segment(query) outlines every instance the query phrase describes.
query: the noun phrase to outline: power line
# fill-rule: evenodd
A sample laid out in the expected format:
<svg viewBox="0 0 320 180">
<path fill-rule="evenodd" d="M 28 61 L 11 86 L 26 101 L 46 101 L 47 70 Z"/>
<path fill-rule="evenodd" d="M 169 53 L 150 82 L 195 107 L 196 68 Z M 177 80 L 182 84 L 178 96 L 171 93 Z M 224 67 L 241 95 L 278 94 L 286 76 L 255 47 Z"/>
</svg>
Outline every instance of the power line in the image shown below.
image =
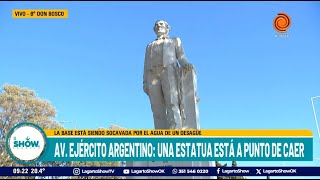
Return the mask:
<svg viewBox="0 0 320 180">
<path fill-rule="evenodd" d="M 316 113 L 314 105 L 314 99 L 319 98 L 320 98 L 320 96 L 314 96 L 316 97 L 311 97 L 312 104 L 314 115 L 315 120 L 318 133 L 319 139 L 320 141 L 320 132 L 318 122 Z"/>
</svg>

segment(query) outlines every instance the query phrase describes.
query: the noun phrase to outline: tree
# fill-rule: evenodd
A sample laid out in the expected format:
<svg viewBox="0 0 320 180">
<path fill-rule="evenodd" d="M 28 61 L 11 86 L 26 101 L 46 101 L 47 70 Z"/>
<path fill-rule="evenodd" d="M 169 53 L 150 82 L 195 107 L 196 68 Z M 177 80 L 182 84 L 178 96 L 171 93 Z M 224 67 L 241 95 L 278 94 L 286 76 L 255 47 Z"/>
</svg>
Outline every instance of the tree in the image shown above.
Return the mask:
<svg viewBox="0 0 320 180">
<path fill-rule="evenodd" d="M 18 86 L 5 84 L 0 91 L 0 153 L 0 166 L 8 165 L 10 166 L 15 164 L 5 151 L 5 139 L 8 132 L 13 126 L 19 123 L 24 122 L 32 122 L 37 124 L 43 128 L 56 128 L 60 127 L 57 123 L 51 120 L 56 114 L 56 110 L 51 104 L 51 103 L 38 97 L 35 92 L 26 88 L 22 88 Z"/>
<path fill-rule="evenodd" d="M 5 144 L 6 137 L 11 128 L 17 124 L 23 122 L 30 122 L 34 123 L 38 125 L 44 129 L 59 129 L 64 128 L 56 122 L 51 119 L 56 116 L 56 111 L 49 101 L 41 99 L 37 96 L 35 92 L 27 88 L 22 88 L 18 86 L 14 85 L 4 84 L 0 91 L 0 166 L 24 166 L 17 163 L 12 159 L 10 157 L 6 151 Z M 45 166 L 49 164 L 52 165 L 61 165 L 63 162 L 55 162 L 45 163 L 37 162 L 32 166 Z M 35 177 L 27 177 L 30 179 Z M 14 176 L 9 178 L 15 178 Z"/>
<path fill-rule="evenodd" d="M 237 162 L 236 161 L 232 161 L 232 167 L 237 167 Z"/>
<path fill-rule="evenodd" d="M 64 129 L 62 126 L 52 119 L 56 116 L 56 111 L 49 101 L 39 98 L 34 91 L 27 88 L 22 88 L 18 86 L 14 85 L 4 84 L 0 91 L 0 166 L 24 166 L 19 164 L 12 160 L 6 151 L 5 144 L 5 140 L 8 133 L 12 127 L 19 123 L 24 122 L 30 122 L 34 123 L 38 125 L 44 129 Z M 50 166 L 59 167 L 72 166 L 70 165 L 77 166 L 99 167 L 101 166 L 119 166 L 120 162 L 53 162 L 38 162 L 34 164 L 29 164 L 29 166 Z M 90 176 L 85 177 L 68 177 L 71 178 L 94 179 L 98 177 Z M 0 177 L 3 178 L 24 178 L 33 179 L 36 177 L 24 177 Z M 122 177 L 113 177 L 99 177 L 101 178 L 116 179 Z M 62 178 L 59 176 L 55 177 L 49 177 L 52 178 Z"/>
<path fill-rule="evenodd" d="M 26 88 L 22 88 L 18 86 L 5 84 L 2 88 L 0 92 L 0 127 L 1 131 L 0 133 L 2 138 L 7 134 L 11 127 L 18 123 L 27 121 L 35 123 L 41 125 L 45 127 L 47 122 L 52 118 L 56 116 L 56 112 L 55 108 L 51 104 L 51 103 L 46 100 L 41 99 L 37 96 L 35 92 Z M 51 123 L 46 125 L 52 125 Z"/>
</svg>

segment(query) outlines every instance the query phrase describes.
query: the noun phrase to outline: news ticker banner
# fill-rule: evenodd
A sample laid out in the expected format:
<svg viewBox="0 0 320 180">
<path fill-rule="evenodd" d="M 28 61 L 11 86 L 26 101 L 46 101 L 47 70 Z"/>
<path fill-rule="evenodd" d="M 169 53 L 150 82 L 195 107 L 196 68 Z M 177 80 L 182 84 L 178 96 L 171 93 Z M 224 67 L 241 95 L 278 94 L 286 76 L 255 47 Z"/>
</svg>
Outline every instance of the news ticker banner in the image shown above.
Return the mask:
<svg viewBox="0 0 320 180">
<path fill-rule="evenodd" d="M 68 10 L 66 9 L 15 9 L 13 10 L 12 11 L 12 17 L 15 18 L 68 18 Z"/>
<path fill-rule="evenodd" d="M 196 176 L 264 176 L 320 176 L 320 167 L 0 167 L 0 177 L 3 176 Z"/>
<path fill-rule="evenodd" d="M 217 161 L 313 161 L 313 139 L 312 132 L 308 130 L 44 130 L 32 123 L 21 123 L 12 128 L 7 136 L 6 146 L 10 156 L 19 163 L 28 164 L 38 161 L 48 162 L 53 161 Z"/>
</svg>

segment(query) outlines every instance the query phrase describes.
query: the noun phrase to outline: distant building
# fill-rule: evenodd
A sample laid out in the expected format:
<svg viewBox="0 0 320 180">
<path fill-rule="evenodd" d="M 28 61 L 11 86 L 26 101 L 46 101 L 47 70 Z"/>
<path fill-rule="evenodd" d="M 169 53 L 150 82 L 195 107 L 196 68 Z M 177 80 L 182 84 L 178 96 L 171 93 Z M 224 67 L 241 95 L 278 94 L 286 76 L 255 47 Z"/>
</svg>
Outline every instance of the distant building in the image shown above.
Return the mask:
<svg viewBox="0 0 320 180">
<path fill-rule="evenodd" d="M 124 130 L 127 129 L 122 127 L 121 127 L 117 125 L 111 124 L 109 127 L 109 129 L 114 130 L 122 130 L 120 129 Z"/>
</svg>

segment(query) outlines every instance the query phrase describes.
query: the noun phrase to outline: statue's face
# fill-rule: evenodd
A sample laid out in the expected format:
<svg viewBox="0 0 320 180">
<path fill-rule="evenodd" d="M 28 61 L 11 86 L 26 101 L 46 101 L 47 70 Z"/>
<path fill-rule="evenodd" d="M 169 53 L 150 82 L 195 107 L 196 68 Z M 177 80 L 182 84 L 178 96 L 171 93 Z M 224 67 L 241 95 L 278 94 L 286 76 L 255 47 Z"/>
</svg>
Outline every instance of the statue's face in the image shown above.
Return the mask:
<svg viewBox="0 0 320 180">
<path fill-rule="evenodd" d="M 168 33 L 169 31 L 169 30 L 166 25 L 165 21 L 159 21 L 155 24 L 155 28 L 154 29 L 157 35 L 160 36 Z"/>
</svg>

